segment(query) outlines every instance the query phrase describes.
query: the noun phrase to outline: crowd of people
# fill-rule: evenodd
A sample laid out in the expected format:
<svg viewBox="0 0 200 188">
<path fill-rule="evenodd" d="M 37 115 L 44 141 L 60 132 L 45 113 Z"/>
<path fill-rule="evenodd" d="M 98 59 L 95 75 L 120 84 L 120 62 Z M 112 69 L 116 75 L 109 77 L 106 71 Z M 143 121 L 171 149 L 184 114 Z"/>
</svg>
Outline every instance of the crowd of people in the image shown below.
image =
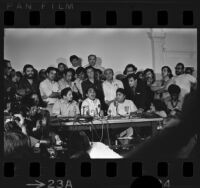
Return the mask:
<svg viewBox="0 0 200 188">
<path fill-rule="evenodd" d="M 5 121 L 4 126 L 5 134 L 4 139 L 11 139 L 14 133 L 26 135 L 31 139 L 30 143 L 34 144 L 36 139 L 41 139 L 41 135 L 44 136 L 45 132 L 50 116 L 57 116 L 74 117 L 79 115 L 99 117 L 106 116 L 117 116 L 122 117 L 137 113 L 149 112 L 163 118 L 172 117 L 178 118 L 181 114 L 184 97 L 193 90 L 195 90 L 197 81 L 193 75 L 193 69 L 185 68 L 183 63 L 177 63 L 175 67 L 175 74 L 174 76 L 171 69 L 168 65 L 161 68 L 161 80 L 157 80 L 154 71 L 148 68 L 142 71 L 138 71 L 136 66 L 129 64 L 125 67 L 123 74 L 116 75 L 112 68 L 105 68 L 97 65 L 97 56 L 93 54 L 88 56 L 88 65 L 82 66 L 79 56 L 74 55 L 70 56 L 70 67 L 60 61 L 57 67 L 50 67 L 38 71 L 33 65 L 27 64 L 23 66 L 23 71 L 17 71 L 12 68 L 12 63 L 8 60 L 4 60 L 4 116 L 10 116 L 15 117 L 13 121 Z M 28 143 L 30 140 L 23 137 Z M 20 136 L 14 135 L 16 139 Z"/>
</svg>

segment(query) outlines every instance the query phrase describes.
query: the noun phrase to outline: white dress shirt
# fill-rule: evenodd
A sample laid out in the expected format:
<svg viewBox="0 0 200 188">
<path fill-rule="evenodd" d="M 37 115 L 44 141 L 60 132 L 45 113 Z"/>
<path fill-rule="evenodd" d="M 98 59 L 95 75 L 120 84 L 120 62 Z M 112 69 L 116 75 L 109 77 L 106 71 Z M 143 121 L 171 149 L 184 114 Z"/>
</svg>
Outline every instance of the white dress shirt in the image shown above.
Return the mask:
<svg viewBox="0 0 200 188">
<path fill-rule="evenodd" d="M 119 80 L 115 79 L 111 82 L 108 82 L 107 80 L 103 82 L 103 89 L 105 98 L 105 102 L 106 100 L 109 101 L 114 100 L 116 97 L 116 90 L 119 88 L 124 88 L 123 83 Z"/>
<path fill-rule="evenodd" d="M 55 98 L 50 98 L 49 96 L 54 92 L 59 92 L 60 90 L 59 91 L 59 86 L 57 82 L 53 81 L 48 80 L 50 79 L 46 79 L 40 83 L 39 88 L 41 96 L 42 97 L 47 97 L 47 98 L 42 100 L 46 101 L 49 104 L 54 104 L 57 99 Z"/>
<path fill-rule="evenodd" d="M 137 111 L 137 108 L 134 103 L 130 100 L 124 99 L 126 100 L 122 103 L 117 103 L 115 106 L 113 101 L 112 103 L 111 103 L 108 109 L 108 114 L 110 114 L 112 116 L 122 115 L 124 116 L 126 115 L 130 115 L 131 112 L 133 112 Z M 127 112 L 126 110 L 127 107 Z"/>
<path fill-rule="evenodd" d="M 86 98 L 83 102 L 81 108 L 81 114 L 84 115 L 85 115 L 84 112 L 84 108 L 88 108 L 86 109 L 89 110 L 89 115 L 93 116 L 97 115 L 100 111 L 100 106 L 101 104 L 99 99 L 92 100 L 88 98 Z"/>
<path fill-rule="evenodd" d="M 180 74 L 182 75 L 175 76 L 172 78 L 172 82 L 177 85 L 181 88 L 181 96 L 183 97 L 190 92 L 192 84 L 195 84 L 196 82 L 196 78 L 189 74 Z"/>
</svg>

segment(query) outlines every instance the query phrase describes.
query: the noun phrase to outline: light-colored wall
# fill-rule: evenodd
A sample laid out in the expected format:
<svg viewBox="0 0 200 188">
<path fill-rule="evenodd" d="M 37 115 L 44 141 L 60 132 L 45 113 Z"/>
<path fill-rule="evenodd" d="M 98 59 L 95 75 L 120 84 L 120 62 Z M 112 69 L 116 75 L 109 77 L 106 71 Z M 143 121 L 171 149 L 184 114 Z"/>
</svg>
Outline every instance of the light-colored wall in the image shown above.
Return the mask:
<svg viewBox="0 0 200 188">
<path fill-rule="evenodd" d="M 33 64 L 36 69 L 46 68 L 51 65 L 56 65 L 56 60 L 59 56 L 67 59 L 67 64 L 70 65 L 69 59 L 70 55 L 75 54 L 82 58 L 83 62 L 83 65 L 87 64 L 87 56 L 92 53 L 102 58 L 102 66 L 107 67 L 112 67 L 116 71 L 123 71 L 127 63 L 132 63 L 136 65 L 138 69 L 153 68 L 152 49 L 151 41 L 147 33 L 154 32 L 150 29 L 5 29 L 4 52 L 5 59 L 10 59 L 14 68 L 17 70 L 21 70 L 26 63 Z M 197 58 L 196 54 L 197 48 L 197 38 L 195 29 L 169 29 L 159 30 L 159 29 L 155 32 L 164 32 L 166 35 L 162 51 L 163 61 L 154 69 L 159 74 L 160 67 L 167 64 L 174 70 L 174 67 L 177 62 L 182 61 L 187 66 L 197 67 Z"/>
</svg>

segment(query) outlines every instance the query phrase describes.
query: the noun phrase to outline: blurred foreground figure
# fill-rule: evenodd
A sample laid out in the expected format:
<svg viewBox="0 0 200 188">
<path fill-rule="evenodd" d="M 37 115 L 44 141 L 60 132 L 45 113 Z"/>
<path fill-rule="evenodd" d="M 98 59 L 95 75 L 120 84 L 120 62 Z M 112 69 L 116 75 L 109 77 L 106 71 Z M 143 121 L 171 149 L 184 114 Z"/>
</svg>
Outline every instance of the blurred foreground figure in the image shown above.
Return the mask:
<svg viewBox="0 0 200 188">
<path fill-rule="evenodd" d="M 182 108 L 183 112 L 180 119 L 175 119 L 169 122 L 167 126 L 160 133 L 160 134 L 154 137 L 143 144 L 136 149 L 137 150 L 132 151 L 125 156 L 126 158 L 137 159 L 151 159 L 155 159 L 164 158 L 168 159 L 185 158 L 189 158 L 198 159 L 200 155 L 199 138 L 200 129 L 198 116 L 199 114 L 199 98 L 198 100 L 199 91 L 195 91 L 186 96 Z"/>
</svg>

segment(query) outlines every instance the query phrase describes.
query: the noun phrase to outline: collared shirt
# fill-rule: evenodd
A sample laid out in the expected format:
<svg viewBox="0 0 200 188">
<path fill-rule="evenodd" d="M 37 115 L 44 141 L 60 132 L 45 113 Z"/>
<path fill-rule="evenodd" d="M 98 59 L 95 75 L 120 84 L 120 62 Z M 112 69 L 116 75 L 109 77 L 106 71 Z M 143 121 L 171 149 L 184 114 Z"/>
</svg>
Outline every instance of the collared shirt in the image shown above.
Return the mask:
<svg viewBox="0 0 200 188">
<path fill-rule="evenodd" d="M 68 117 L 73 117 L 77 115 L 78 114 L 80 114 L 79 107 L 76 101 L 72 101 L 71 103 L 68 102 L 63 99 L 59 99 L 61 100 L 57 100 L 54 105 L 52 110 L 52 114 L 65 116 Z"/>
<path fill-rule="evenodd" d="M 84 100 L 81 107 L 81 114 L 84 115 L 85 115 L 84 108 L 86 108 L 85 110 L 89 110 L 89 115 L 93 116 L 98 114 L 100 111 L 100 106 L 101 104 L 99 99 L 92 100 L 88 98 Z"/>
<path fill-rule="evenodd" d="M 60 91 L 66 88 L 70 87 L 72 90 L 72 91 L 77 92 L 78 92 L 78 91 L 74 83 L 75 82 L 71 82 L 71 84 L 67 83 L 65 79 L 63 79 L 65 78 L 61 79 L 58 81 L 59 89 Z"/>
<path fill-rule="evenodd" d="M 130 100 L 127 100 L 127 99 L 122 103 L 118 103 L 116 106 L 113 101 L 112 103 L 111 103 L 108 109 L 108 114 L 112 115 L 110 116 L 125 115 L 130 115 L 131 112 L 133 112 L 137 111 L 137 108 L 134 103 Z"/>
<path fill-rule="evenodd" d="M 105 98 L 105 102 L 106 100 L 109 101 L 114 100 L 116 97 L 116 90 L 119 88 L 124 88 L 123 83 L 119 80 L 114 79 L 111 83 L 107 81 L 107 80 L 103 82 L 103 89 Z"/>
<path fill-rule="evenodd" d="M 181 88 L 181 96 L 183 97 L 190 92 L 192 84 L 195 84 L 196 82 L 196 78 L 189 74 L 183 74 L 176 76 L 172 78 L 173 83 L 177 85 Z"/>
<path fill-rule="evenodd" d="M 59 86 L 57 82 L 53 81 L 52 82 L 48 79 L 45 79 L 45 80 L 41 82 L 39 88 L 41 96 L 42 97 L 46 97 L 48 98 L 43 100 L 49 103 L 47 104 L 54 104 L 57 99 L 55 98 L 50 98 L 49 96 L 54 92 L 59 92 L 60 90 L 59 91 Z"/>
</svg>

